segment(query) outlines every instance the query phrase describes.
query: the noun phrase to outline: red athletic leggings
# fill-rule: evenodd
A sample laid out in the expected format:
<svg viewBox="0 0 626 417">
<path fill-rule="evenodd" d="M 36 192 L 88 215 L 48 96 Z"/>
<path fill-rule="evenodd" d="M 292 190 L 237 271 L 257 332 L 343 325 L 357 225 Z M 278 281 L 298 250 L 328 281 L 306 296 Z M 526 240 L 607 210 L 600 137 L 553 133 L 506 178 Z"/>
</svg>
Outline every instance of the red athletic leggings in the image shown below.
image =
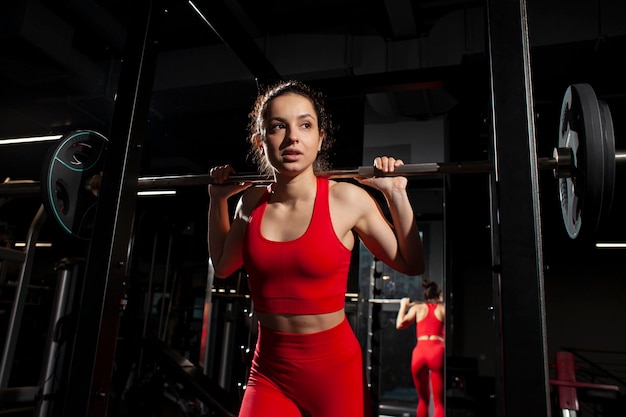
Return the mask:
<svg viewBox="0 0 626 417">
<path fill-rule="evenodd" d="M 413 380 L 418 396 L 417 417 L 428 417 L 429 413 L 430 394 L 432 385 L 434 412 L 433 417 L 444 417 L 444 351 L 445 343 L 439 340 L 419 340 L 413 351 L 412 355 L 411 368 Z"/>
<path fill-rule="evenodd" d="M 328 330 L 311 334 L 291 334 L 278 332 L 259 326 L 259 332 L 250 374 L 239 413 L 239 417 L 300 417 L 304 412 L 312 417 L 358 417 L 371 416 L 370 400 L 364 377 L 361 348 L 348 321 L 344 320 L 341 324 Z"/>
</svg>

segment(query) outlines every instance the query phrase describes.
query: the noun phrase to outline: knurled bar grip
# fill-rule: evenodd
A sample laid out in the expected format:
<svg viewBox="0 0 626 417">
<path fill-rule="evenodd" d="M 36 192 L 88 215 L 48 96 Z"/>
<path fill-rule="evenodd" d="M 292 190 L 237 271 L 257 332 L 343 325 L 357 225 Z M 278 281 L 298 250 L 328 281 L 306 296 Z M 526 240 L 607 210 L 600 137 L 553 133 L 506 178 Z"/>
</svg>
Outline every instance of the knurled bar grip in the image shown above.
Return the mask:
<svg viewBox="0 0 626 417">
<path fill-rule="evenodd" d="M 443 174 L 474 173 L 488 173 L 492 171 L 493 165 L 490 161 L 471 161 L 467 162 L 431 163 L 407 164 L 395 168 L 393 173 L 384 173 L 372 166 L 364 166 L 353 169 L 321 171 L 315 175 L 330 179 L 353 178 L 368 178 L 376 176 L 423 176 Z M 186 175 L 143 177 L 138 178 L 138 188 L 143 189 L 165 188 L 170 187 L 206 185 L 213 184 L 213 179 L 208 173 L 198 175 Z M 256 174 L 235 174 L 228 177 L 227 183 L 247 182 L 258 183 L 269 183 L 274 181 L 270 178 Z M 555 158 L 538 158 L 539 169 L 556 169 L 559 163 Z"/>
</svg>

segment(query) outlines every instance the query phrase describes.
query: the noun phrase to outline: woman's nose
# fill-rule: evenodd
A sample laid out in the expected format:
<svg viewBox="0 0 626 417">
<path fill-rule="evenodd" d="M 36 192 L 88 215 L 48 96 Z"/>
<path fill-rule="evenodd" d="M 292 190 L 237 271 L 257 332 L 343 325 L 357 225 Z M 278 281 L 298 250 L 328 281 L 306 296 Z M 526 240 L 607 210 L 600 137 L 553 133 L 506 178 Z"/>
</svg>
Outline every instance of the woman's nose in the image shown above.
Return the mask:
<svg viewBox="0 0 626 417">
<path fill-rule="evenodd" d="M 286 140 L 290 142 L 297 142 L 299 141 L 299 137 L 298 132 L 296 127 L 292 126 L 288 126 L 286 130 Z"/>
</svg>

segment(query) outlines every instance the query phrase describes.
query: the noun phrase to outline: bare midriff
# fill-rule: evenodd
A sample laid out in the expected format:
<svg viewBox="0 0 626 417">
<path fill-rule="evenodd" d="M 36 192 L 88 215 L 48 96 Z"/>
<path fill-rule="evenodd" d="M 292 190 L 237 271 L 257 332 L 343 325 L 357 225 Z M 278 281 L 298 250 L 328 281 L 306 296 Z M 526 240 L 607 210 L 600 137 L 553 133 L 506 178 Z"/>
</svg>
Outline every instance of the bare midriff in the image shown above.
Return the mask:
<svg viewBox="0 0 626 417">
<path fill-rule="evenodd" d="M 333 328 L 342 323 L 345 318 L 345 313 L 343 309 L 330 313 L 301 315 L 285 314 L 274 314 L 257 312 L 256 314 L 261 326 L 280 332 L 286 333 L 303 334 L 315 333 Z"/>
<path fill-rule="evenodd" d="M 420 340 L 437 340 L 443 342 L 444 342 L 444 338 L 441 337 L 436 335 L 423 335 L 425 336 L 421 336 L 418 338 L 418 342 Z"/>
</svg>

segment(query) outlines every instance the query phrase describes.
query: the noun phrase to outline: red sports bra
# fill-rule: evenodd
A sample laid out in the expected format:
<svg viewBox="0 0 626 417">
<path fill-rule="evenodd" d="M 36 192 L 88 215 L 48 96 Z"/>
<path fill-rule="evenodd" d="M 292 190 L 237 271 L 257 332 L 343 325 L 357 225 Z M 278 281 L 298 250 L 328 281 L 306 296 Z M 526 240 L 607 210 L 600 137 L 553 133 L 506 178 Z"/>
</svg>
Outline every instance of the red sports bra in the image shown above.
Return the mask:
<svg viewBox="0 0 626 417">
<path fill-rule="evenodd" d="M 271 191 L 272 185 L 268 186 L 268 190 L 261 198 L 252 212 L 245 235 L 243 250 L 243 264 L 249 276 L 249 284 L 254 307 L 259 312 L 278 314 L 320 314 L 332 312 L 344 308 L 351 252 L 338 238 L 333 228 L 330 216 L 328 195 L 329 184 L 328 179 L 317 178 L 317 189 L 311 221 L 305 233 L 297 239 L 283 242 L 270 241 L 262 236 L 261 224 Z"/>
<path fill-rule="evenodd" d="M 426 303 L 428 308 L 428 312 L 426 316 L 421 320 L 416 323 L 417 337 L 424 336 L 437 336 L 444 337 L 444 322 L 438 319 L 435 315 L 435 310 L 439 303 Z"/>
</svg>

